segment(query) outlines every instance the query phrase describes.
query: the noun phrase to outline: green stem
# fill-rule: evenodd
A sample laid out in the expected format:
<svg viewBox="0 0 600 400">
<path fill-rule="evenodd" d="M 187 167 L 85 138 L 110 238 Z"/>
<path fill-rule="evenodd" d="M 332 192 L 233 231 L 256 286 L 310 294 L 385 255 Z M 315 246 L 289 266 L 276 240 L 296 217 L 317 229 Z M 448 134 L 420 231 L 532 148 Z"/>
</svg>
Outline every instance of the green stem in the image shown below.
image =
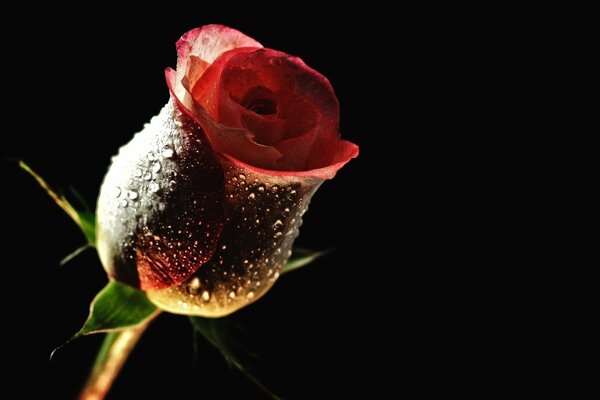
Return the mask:
<svg viewBox="0 0 600 400">
<path fill-rule="evenodd" d="M 116 332 L 111 332 L 107 333 L 99 352 L 89 377 L 83 389 L 80 394 L 79 400 L 100 400 L 104 399 L 127 359 L 133 349 L 141 336 L 153 320 L 161 312 L 156 312 L 155 314 L 139 325 L 134 327 Z"/>
</svg>

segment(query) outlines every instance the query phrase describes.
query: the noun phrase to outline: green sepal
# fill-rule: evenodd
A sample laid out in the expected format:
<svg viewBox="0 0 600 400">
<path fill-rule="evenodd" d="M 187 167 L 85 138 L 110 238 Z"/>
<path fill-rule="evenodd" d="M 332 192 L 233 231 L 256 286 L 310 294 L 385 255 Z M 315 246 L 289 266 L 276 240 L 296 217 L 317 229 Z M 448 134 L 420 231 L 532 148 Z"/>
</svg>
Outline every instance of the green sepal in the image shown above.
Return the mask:
<svg viewBox="0 0 600 400">
<path fill-rule="evenodd" d="M 317 251 L 308 249 L 300 248 L 294 248 L 290 257 L 285 265 L 283 266 L 282 273 L 287 273 L 289 272 L 305 266 L 311 263 L 322 256 L 328 253 L 330 250 L 321 251 Z"/>
<path fill-rule="evenodd" d="M 50 356 L 52 358 L 56 351 L 60 349 L 72 341 L 82 336 L 104 332 L 114 332 L 119 331 L 133 327 L 145 322 L 160 312 L 155 305 L 151 303 L 143 292 L 131 287 L 115 281 L 110 281 L 96 296 L 91 303 L 89 316 L 80 331 L 78 332 L 64 344 L 55 349 Z"/>
</svg>

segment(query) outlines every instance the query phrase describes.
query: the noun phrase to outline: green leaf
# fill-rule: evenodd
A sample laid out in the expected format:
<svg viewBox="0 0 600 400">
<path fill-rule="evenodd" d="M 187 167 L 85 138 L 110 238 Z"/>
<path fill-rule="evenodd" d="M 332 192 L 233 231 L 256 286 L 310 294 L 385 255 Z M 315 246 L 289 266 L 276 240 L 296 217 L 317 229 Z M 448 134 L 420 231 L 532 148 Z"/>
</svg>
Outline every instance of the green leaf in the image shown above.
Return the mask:
<svg viewBox="0 0 600 400">
<path fill-rule="evenodd" d="M 249 351 L 240 343 L 246 335 L 243 329 L 228 318 L 212 318 L 190 317 L 191 322 L 195 331 L 199 333 L 210 343 L 219 350 L 226 359 L 229 362 L 237 368 L 250 380 L 254 383 L 262 390 L 274 399 L 280 398 L 268 390 L 258 377 L 258 374 L 252 366 L 255 362 L 257 358 L 256 354 Z"/>
<path fill-rule="evenodd" d="M 160 312 L 148 299 L 144 293 L 138 290 L 115 281 L 110 281 L 96 296 L 91 303 L 89 316 L 80 331 L 65 343 L 52 351 L 50 358 L 51 360 L 56 352 L 77 338 L 87 335 L 104 332 L 116 332 L 140 325 L 157 316 Z"/>
<path fill-rule="evenodd" d="M 78 248 L 69 254 L 60 261 L 59 266 L 63 266 L 79 255 L 86 250 L 93 247 L 88 243 Z"/>
<path fill-rule="evenodd" d="M 316 251 L 308 249 L 298 248 L 294 248 L 291 256 L 287 262 L 282 269 L 282 273 L 286 273 L 305 266 L 311 263 L 320 257 L 328 253 L 331 250 L 320 251 Z"/>
<path fill-rule="evenodd" d="M 92 302 L 89 316 L 83 327 L 75 336 L 87 335 L 102 332 L 116 331 L 132 327 L 144 322 L 151 317 L 157 312 L 156 306 L 149 301 L 145 293 L 131 287 L 115 281 L 110 281 L 106 287 L 99 292 Z"/>
<path fill-rule="evenodd" d="M 81 197 L 77 194 L 76 196 L 84 206 L 83 210 L 76 209 L 67 199 L 63 194 L 50 187 L 43 178 L 34 171 L 23 161 L 19 161 L 19 166 L 35 179 L 38 183 L 63 211 L 79 226 L 90 245 L 95 246 L 96 241 L 95 232 L 95 214 L 89 210 L 81 200 Z"/>
</svg>

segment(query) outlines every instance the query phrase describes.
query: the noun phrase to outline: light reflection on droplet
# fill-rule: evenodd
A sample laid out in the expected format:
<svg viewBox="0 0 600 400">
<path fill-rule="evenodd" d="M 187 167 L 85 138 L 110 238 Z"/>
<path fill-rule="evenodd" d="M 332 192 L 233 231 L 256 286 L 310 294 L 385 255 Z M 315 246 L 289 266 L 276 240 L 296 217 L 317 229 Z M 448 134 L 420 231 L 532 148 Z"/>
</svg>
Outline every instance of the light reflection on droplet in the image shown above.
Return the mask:
<svg viewBox="0 0 600 400">
<path fill-rule="evenodd" d="M 200 286 L 200 281 L 198 277 L 194 277 L 190 283 L 189 286 L 194 289 L 198 289 Z"/>
<path fill-rule="evenodd" d="M 170 146 L 166 145 L 162 148 L 161 154 L 164 158 L 168 158 L 172 157 L 174 153 L 173 149 Z"/>
</svg>

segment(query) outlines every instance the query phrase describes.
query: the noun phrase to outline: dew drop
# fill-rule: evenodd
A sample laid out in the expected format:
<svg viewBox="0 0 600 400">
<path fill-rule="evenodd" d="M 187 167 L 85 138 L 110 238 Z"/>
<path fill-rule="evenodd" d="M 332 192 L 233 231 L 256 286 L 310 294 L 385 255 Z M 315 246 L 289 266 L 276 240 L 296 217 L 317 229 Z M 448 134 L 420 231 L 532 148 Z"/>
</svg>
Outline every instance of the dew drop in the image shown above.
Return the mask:
<svg viewBox="0 0 600 400">
<path fill-rule="evenodd" d="M 202 298 L 204 301 L 208 301 L 210 298 L 210 293 L 208 291 L 204 291 L 202 294 Z"/>
<path fill-rule="evenodd" d="M 157 193 L 160 188 L 159 184 L 153 181 L 153 182 L 150 183 L 148 189 L 153 193 Z"/>
<path fill-rule="evenodd" d="M 165 158 L 169 158 L 173 156 L 174 152 L 172 148 L 169 146 L 167 145 L 162 148 L 161 155 Z"/>
<path fill-rule="evenodd" d="M 152 173 L 150 172 L 146 172 L 143 177 L 144 180 L 148 181 L 152 179 Z"/>
<path fill-rule="evenodd" d="M 281 228 L 283 224 L 281 220 L 276 220 L 276 221 L 273 225 L 273 229 L 276 230 L 277 230 Z"/>
<path fill-rule="evenodd" d="M 250 200 L 254 200 L 256 197 L 254 193 L 250 193 L 248 196 L 249 201 Z"/>
<path fill-rule="evenodd" d="M 273 185 L 275 186 L 272 186 L 272 190 L 273 192 L 277 192 L 279 188 L 277 185 Z"/>
<path fill-rule="evenodd" d="M 265 191 L 265 187 L 261 185 L 262 186 L 260 186 L 256 189 L 260 192 L 264 192 Z"/>
<path fill-rule="evenodd" d="M 246 178 L 247 177 L 243 174 L 240 174 L 238 175 L 241 180 L 245 180 Z"/>
<path fill-rule="evenodd" d="M 222 250 L 226 250 L 227 246 L 225 245 L 223 245 L 222 248 Z"/>
<path fill-rule="evenodd" d="M 122 192 L 120 187 L 118 186 L 116 186 L 115 189 L 115 197 L 118 198 L 121 194 Z"/>
<path fill-rule="evenodd" d="M 126 207 L 128 206 L 128 201 L 125 199 L 123 199 L 122 201 L 121 199 L 120 206 L 125 208 Z"/>
<path fill-rule="evenodd" d="M 141 170 L 137 169 L 134 172 L 134 177 L 138 178 L 142 177 L 143 174 Z"/>
<path fill-rule="evenodd" d="M 274 236 L 275 239 L 276 237 L 276 239 L 281 237 L 282 235 L 283 237 L 283 233 L 281 232 L 276 232 Z"/>
<path fill-rule="evenodd" d="M 161 164 L 158 162 L 157 162 L 152 165 L 152 171 L 155 172 L 159 172 L 161 168 Z"/>
<path fill-rule="evenodd" d="M 133 200 L 137 199 L 138 195 L 137 192 L 133 191 L 128 191 L 127 193 L 127 197 L 132 200 Z"/>
<path fill-rule="evenodd" d="M 247 299 L 251 299 L 254 298 L 254 293 L 255 292 L 251 291 L 247 293 L 246 297 Z"/>
<path fill-rule="evenodd" d="M 194 277 L 190 283 L 189 286 L 194 289 L 197 289 L 201 286 L 200 281 L 198 277 Z"/>
<path fill-rule="evenodd" d="M 230 291 L 229 296 L 232 300 L 233 299 L 237 296 L 236 295 L 234 291 Z"/>
</svg>

